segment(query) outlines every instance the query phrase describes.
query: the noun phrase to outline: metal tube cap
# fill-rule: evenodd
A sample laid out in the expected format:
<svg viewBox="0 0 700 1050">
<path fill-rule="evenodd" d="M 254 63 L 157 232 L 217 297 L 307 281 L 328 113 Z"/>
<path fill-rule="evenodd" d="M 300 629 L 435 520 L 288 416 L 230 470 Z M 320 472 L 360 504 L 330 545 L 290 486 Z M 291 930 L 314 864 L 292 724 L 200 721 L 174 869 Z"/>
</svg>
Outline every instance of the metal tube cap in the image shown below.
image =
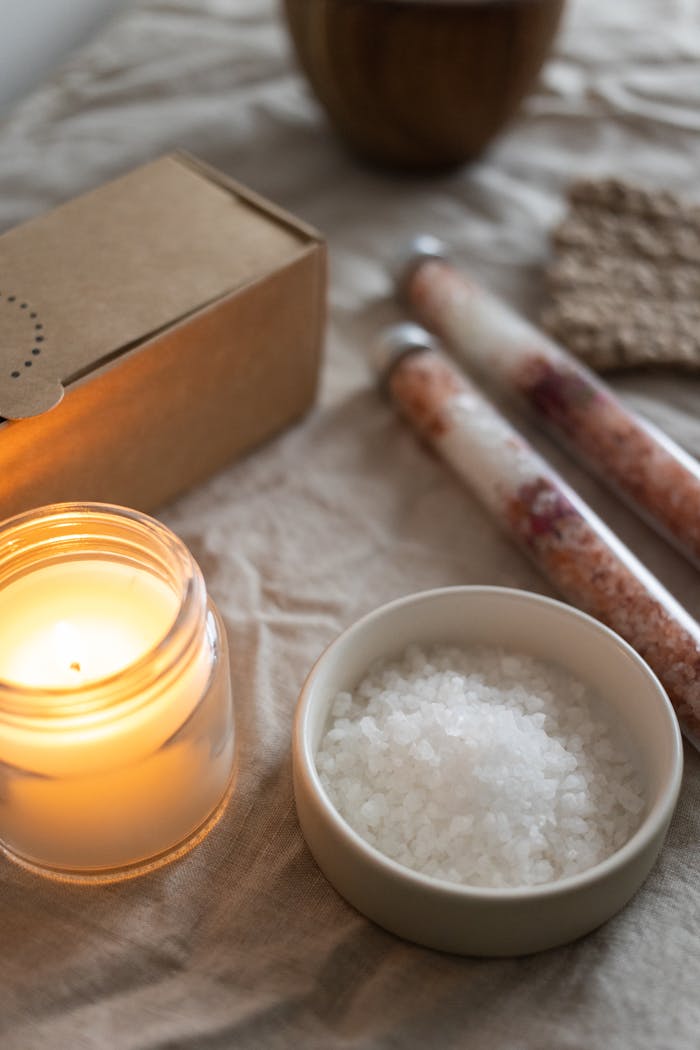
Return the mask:
<svg viewBox="0 0 700 1050">
<path fill-rule="evenodd" d="M 384 328 L 376 337 L 371 347 L 371 360 L 381 385 L 385 385 L 389 375 L 397 363 L 406 355 L 412 353 L 436 350 L 438 345 L 432 335 L 424 328 L 414 323 L 408 322 L 403 322 Z"/>
<path fill-rule="evenodd" d="M 415 237 L 398 259 L 396 269 L 396 285 L 398 294 L 401 299 L 405 299 L 407 286 L 411 278 L 419 266 L 427 260 L 435 260 L 444 261 L 448 258 L 450 253 L 446 244 L 438 238 L 429 234 L 422 234 Z"/>
</svg>

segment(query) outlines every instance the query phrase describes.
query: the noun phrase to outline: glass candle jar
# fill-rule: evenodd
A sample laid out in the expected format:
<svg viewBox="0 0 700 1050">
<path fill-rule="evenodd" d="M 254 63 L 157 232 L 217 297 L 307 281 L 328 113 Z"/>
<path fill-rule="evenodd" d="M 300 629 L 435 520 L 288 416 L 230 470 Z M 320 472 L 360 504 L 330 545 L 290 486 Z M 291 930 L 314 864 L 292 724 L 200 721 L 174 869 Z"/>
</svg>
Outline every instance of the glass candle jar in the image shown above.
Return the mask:
<svg viewBox="0 0 700 1050">
<path fill-rule="evenodd" d="M 58 504 L 15 517 L 0 527 L 0 844 L 9 857 L 42 873 L 73 880 L 109 881 L 148 871 L 190 848 L 204 836 L 222 811 L 232 782 L 234 762 L 234 727 L 226 638 L 220 616 L 208 596 L 200 569 L 183 543 L 159 522 L 131 510 L 99 504 Z"/>
</svg>

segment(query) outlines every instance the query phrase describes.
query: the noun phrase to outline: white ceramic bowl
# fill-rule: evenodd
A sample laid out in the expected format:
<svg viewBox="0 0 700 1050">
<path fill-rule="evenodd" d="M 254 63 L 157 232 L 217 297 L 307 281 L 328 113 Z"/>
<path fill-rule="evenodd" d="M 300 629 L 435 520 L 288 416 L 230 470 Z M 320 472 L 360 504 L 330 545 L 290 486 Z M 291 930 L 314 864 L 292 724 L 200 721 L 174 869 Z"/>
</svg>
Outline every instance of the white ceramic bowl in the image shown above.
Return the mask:
<svg viewBox="0 0 700 1050">
<path fill-rule="evenodd" d="M 599 622 L 562 603 L 531 593 L 492 587 L 456 587 L 415 594 L 379 608 L 350 627 L 327 648 L 311 671 L 300 694 L 293 733 L 294 792 L 301 829 L 318 865 L 335 888 L 362 913 L 390 931 L 422 945 L 451 952 L 489 956 L 526 954 L 568 942 L 594 929 L 624 906 L 646 877 L 659 853 L 677 800 L 682 772 L 682 743 L 674 712 L 658 679 L 631 647 Z M 646 806 L 640 828 L 624 846 L 600 864 L 578 875 L 533 887 L 501 889 L 462 886 L 416 873 L 386 857 L 363 840 L 340 816 L 321 785 L 314 758 L 335 696 L 356 686 L 376 659 L 396 657 L 410 644 L 497 644 L 557 663 L 591 685 L 614 712 L 638 758 L 646 790 Z"/>
</svg>

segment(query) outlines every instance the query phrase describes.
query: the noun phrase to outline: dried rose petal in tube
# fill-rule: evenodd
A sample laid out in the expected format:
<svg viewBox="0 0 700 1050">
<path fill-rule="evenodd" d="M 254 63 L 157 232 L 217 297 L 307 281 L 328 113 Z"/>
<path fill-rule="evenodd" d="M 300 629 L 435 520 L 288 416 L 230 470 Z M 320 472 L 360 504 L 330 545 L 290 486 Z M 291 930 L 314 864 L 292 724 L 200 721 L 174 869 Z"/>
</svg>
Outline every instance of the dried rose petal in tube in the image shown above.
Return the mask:
<svg viewBox="0 0 700 1050">
<path fill-rule="evenodd" d="M 427 332 L 416 343 L 416 327 L 411 325 L 413 341 L 401 350 L 400 334 L 382 337 L 392 352 L 378 355 L 390 396 L 401 413 L 437 453 L 453 468 L 491 513 L 497 524 L 514 539 L 566 600 L 605 623 L 628 641 L 653 668 L 667 691 L 686 735 L 700 749 L 700 626 L 548 464 L 447 359 L 433 349 Z"/>
<path fill-rule="evenodd" d="M 437 249 L 424 253 L 418 250 L 404 282 L 405 296 L 418 318 L 453 348 L 466 363 L 505 392 L 525 403 L 533 416 L 583 464 L 607 484 L 694 563 L 700 567 L 700 464 L 670 439 L 629 410 L 599 378 L 535 328 L 444 260 L 436 257 Z"/>
</svg>

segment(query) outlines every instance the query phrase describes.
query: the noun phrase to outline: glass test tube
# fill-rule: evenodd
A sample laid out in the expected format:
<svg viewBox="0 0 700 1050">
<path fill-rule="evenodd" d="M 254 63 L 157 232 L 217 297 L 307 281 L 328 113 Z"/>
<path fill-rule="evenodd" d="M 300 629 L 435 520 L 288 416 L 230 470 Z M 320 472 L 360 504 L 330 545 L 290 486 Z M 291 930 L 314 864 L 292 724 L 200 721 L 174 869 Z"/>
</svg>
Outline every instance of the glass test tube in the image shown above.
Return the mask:
<svg viewBox="0 0 700 1050">
<path fill-rule="evenodd" d="M 429 334 L 415 325 L 400 325 L 388 330 L 377 342 L 377 367 L 396 407 L 426 441 L 445 460 L 488 509 L 499 526 L 513 538 L 568 602 L 594 616 L 622 636 L 650 665 L 666 688 L 687 738 L 700 750 L 700 626 L 601 520 L 456 367 L 437 350 Z"/>
<path fill-rule="evenodd" d="M 434 332 L 471 367 L 506 394 L 517 396 L 530 412 L 572 455 L 601 479 L 699 568 L 700 564 L 700 464 L 663 433 L 631 412 L 595 374 L 443 258 L 444 246 L 432 237 L 417 238 L 402 284 L 403 295 L 420 322 Z"/>
</svg>

